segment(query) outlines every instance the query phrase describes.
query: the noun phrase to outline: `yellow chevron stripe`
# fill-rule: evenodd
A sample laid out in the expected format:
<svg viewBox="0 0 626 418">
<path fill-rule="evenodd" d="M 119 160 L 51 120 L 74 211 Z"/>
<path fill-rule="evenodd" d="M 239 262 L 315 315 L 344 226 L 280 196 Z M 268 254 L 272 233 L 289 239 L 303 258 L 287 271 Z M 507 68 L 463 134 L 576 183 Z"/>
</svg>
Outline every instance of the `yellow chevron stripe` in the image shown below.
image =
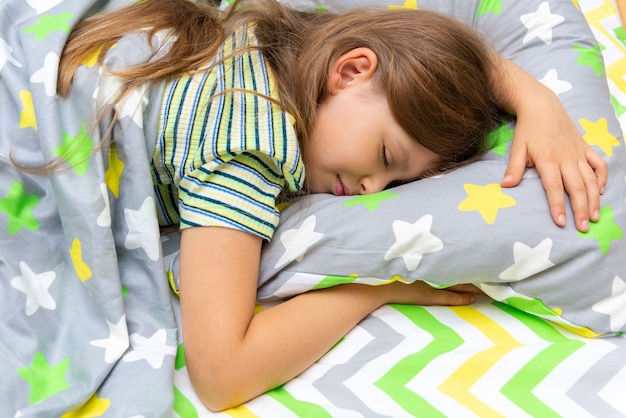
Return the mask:
<svg viewBox="0 0 626 418">
<path fill-rule="evenodd" d="M 226 411 L 223 412 L 233 418 L 260 418 L 249 409 L 244 405 L 240 405 L 240 406 L 226 410 Z"/>
<path fill-rule="evenodd" d="M 484 403 L 470 392 L 470 388 L 508 352 L 523 345 L 516 340 L 500 325 L 473 307 L 464 306 L 451 308 L 459 317 L 479 329 L 494 345 L 490 348 L 476 354 L 462 365 L 439 386 L 440 391 L 449 396 L 480 416 L 498 417 L 502 415 Z"/>
<path fill-rule="evenodd" d="M 605 36 L 607 40 L 611 41 L 613 47 L 620 51 L 623 56 L 618 60 L 608 65 L 606 69 L 608 78 L 613 81 L 620 91 L 626 93 L 626 81 L 622 76 L 626 70 L 626 47 L 618 41 L 614 33 L 609 33 L 607 29 L 602 25 L 602 20 L 617 14 L 617 10 L 615 4 L 611 1 L 605 1 L 602 5 L 592 10 L 585 12 L 585 17 L 590 25 Z"/>
</svg>

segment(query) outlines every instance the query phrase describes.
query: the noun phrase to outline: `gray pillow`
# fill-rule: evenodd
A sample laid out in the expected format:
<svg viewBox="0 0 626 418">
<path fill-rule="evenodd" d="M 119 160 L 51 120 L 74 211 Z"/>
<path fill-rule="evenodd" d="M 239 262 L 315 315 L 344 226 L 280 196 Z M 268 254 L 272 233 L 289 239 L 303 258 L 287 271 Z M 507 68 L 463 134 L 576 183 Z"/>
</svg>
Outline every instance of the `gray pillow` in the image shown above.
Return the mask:
<svg viewBox="0 0 626 418">
<path fill-rule="evenodd" d="M 367 196 L 337 197 L 329 195 L 315 195 L 302 198 L 284 211 L 273 240 L 264 246 L 258 294 L 261 301 L 285 298 L 305 291 L 346 283 L 382 284 L 398 280 L 408 282 L 423 280 L 438 288 L 458 283 L 476 283 L 491 297 L 558 323 L 587 336 L 621 333 L 626 329 L 626 241 L 626 158 L 623 135 L 610 100 L 600 49 L 582 14 L 570 0 L 552 1 L 432 1 L 419 1 L 419 7 L 448 13 L 477 28 L 497 50 L 517 63 L 556 92 L 588 143 L 605 158 L 609 165 L 609 185 L 601 200 L 601 219 L 584 234 L 575 230 L 570 212 L 568 226 L 561 228 L 552 223 L 544 190 L 536 170 L 528 169 L 519 187 L 502 190 L 499 185 L 507 165 L 513 122 L 491 135 L 495 147 L 483 160 L 442 176 L 423 180 Z M 388 1 L 344 1 L 324 2 L 294 0 L 293 5 L 304 9 L 335 8 L 368 5 L 382 6 L 393 5 Z"/>
</svg>

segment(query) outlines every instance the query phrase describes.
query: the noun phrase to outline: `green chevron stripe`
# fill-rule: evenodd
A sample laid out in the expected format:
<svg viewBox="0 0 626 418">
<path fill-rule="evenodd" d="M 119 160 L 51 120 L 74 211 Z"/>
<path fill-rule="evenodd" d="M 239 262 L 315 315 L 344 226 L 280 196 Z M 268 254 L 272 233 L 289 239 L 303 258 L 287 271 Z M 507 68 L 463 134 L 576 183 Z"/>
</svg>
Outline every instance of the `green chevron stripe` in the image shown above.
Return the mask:
<svg viewBox="0 0 626 418">
<path fill-rule="evenodd" d="M 178 388 L 174 386 L 174 400 L 173 409 L 180 417 L 185 418 L 198 418 L 198 413 L 195 407 L 191 401 L 182 394 Z"/>
<path fill-rule="evenodd" d="M 491 304 L 504 311 L 525 325 L 543 340 L 550 342 L 557 342 L 566 340 L 570 340 L 556 329 L 555 325 L 541 318 L 518 309 L 509 305 L 495 301 Z"/>
<path fill-rule="evenodd" d="M 533 394 L 532 390 L 548 376 L 556 367 L 584 344 L 582 341 L 571 340 L 552 344 L 538 354 L 530 361 L 501 388 L 502 393 L 518 406 L 532 416 L 545 418 L 552 417 L 558 418 L 560 415 Z"/>
<path fill-rule="evenodd" d="M 356 276 L 338 276 L 330 275 L 325 277 L 321 281 L 314 286 L 311 290 L 315 290 L 322 289 L 342 284 L 346 284 L 351 283 L 359 278 Z"/>
<path fill-rule="evenodd" d="M 282 404 L 300 418 L 332 418 L 332 416 L 321 406 L 308 402 L 298 400 L 282 386 L 281 386 L 266 393 L 266 394 Z"/>
<path fill-rule="evenodd" d="M 374 384 L 382 390 L 408 412 L 414 416 L 441 417 L 445 416 L 432 405 L 419 395 L 407 388 L 406 384 L 413 379 L 432 361 L 436 358 L 459 347 L 463 343 L 463 339 L 449 327 L 439 321 L 425 309 L 417 306 L 407 305 L 390 305 L 402 313 L 418 327 L 423 329 L 432 335 L 433 341 L 420 351 L 405 357 L 398 362 L 383 376 Z"/>
<path fill-rule="evenodd" d="M 503 394 L 518 406 L 532 416 L 551 417 L 560 417 L 557 413 L 532 393 L 536 386 L 542 382 L 555 368 L 585 344 L 583 341 L 570 339 L 566 337 L 553 326 L 543 319 L 536 317 L 499 302 L 493 304 L 518 319 L 537 335 L 551 344 L 539 353 L 515 374 L 501 389 L 501 393 Z"/>
</svg>

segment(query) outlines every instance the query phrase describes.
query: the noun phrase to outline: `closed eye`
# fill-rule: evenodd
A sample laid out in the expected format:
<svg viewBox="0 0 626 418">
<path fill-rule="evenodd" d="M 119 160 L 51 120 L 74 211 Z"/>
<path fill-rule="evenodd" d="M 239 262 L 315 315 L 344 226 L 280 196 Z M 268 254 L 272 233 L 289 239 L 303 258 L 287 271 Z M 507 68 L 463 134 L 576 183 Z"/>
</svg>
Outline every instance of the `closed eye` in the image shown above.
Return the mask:
<svg viewBox="0 0 626 418">
<path fill-rule="evenodd" d="M 383 144 L 381 152 L 381 160 L 386 169 L 387 168 L 390 166 L 387 156 L 386 149 L 386 148 L 384 144 Z"/>
</svg>

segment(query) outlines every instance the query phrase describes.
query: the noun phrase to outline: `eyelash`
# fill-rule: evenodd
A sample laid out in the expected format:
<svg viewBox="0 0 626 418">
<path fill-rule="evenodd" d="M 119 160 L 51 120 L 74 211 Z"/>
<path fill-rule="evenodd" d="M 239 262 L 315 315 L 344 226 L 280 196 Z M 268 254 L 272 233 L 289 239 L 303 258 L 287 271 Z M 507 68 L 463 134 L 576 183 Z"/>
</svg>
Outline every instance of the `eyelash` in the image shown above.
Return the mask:
<svg viewBox="0 0 626 418">
<path fill-rule="evenodd" d="M 387 168 L 390 166 L 389 162 L 387 158 L 386 152 L 386 148 L 383 144 L 381 154 L 381 158 L 383 165 Z"/>
</svg>

